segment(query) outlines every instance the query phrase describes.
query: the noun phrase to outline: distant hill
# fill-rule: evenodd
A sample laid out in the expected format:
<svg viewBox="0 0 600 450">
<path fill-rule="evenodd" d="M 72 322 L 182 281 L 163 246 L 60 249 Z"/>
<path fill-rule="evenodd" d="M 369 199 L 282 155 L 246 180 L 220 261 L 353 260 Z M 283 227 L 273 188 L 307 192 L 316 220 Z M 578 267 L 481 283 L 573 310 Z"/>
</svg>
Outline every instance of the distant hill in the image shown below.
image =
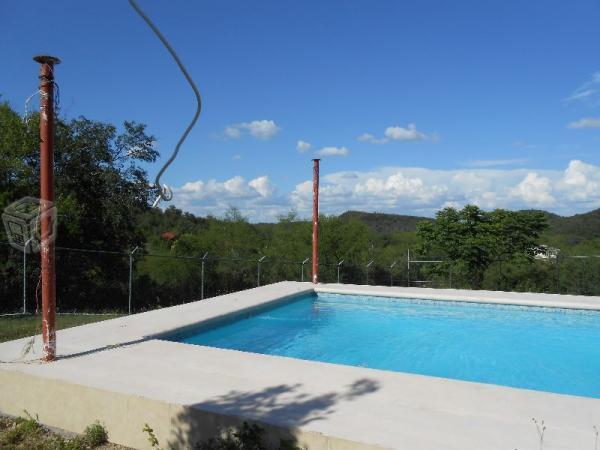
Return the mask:
<svg viewBox="0 0 600 450">
<path fill-rule="evenodd" d="M 371 213 L 356 211 L 348 211 L 340 215 L 340 218 L 347 220 L 358 220 L 366 224 L 375 232 L 379 234 L 387 234 L 400 231 L 416 231 L 416 227 L 417 223 L 424 220 L 427 221 L 431 221 L 431 218 L 383 213 Z"/>
<path fill-rule="evenodd" d="M 572 216 L 564 217 L 550 213 L 544 212 L 546 214 L 550 227 L 548 231 L 553 234 L 568 236 L 571 242 L 576 242 L 587 239 L 600 238 L 600 208 L 587 213 L 577 214 Z"/>
<path fill-rule="evenodd" d="M 559 237 L 563 243 L 577 244 L 583 241 L 600 237 L 600 208 L 586 213 L 564 217 L 546 211 L 536 210 L 524 210 L 520 212 L 537 212 L 545 215 L 550 228 L 543 234 L 550 238 Z M 338 216 L 343 220 L 357 220 L 362 222 L 372 229 L 377 234 L 384 235 L 399 232 L 415 232 L 417 224 L 421 221 L 430 221 L 434 219 L 425 217 L 383 213 L 375 213 L 356 211 L 347 211 Z M 275 225 L 274 223 L 257 223 L 255 225 L 259 231 L 269 233 Z"/>
<path fill-rule="evenodd" d="M 600 209 L 596 209 L 591 212 L 565 217 L 544 211 L 536 211 L 543 213 L 547 218 L 549 226 L 548 233 L 559 235 L 567 236 L 571 242 L 576 242 L 587 239 L 600 238 Z M 371 227 L 376 233 L 386 234 L 399 231 L 416 231 L 417 222 L 433 220 L 431 218 L 393 214 L 377 213 L 371 213 L 356 211 L 347 211 L 339 217 L 348 220 L 359 220 Z"/>
</svg>

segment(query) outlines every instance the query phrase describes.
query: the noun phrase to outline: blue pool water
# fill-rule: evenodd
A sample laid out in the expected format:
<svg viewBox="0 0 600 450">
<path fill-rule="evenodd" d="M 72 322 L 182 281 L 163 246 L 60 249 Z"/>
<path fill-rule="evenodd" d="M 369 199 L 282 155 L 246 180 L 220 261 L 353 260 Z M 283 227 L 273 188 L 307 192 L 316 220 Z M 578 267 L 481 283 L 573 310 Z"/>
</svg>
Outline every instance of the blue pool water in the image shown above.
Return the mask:
<svg viewBox="0 0 600 450">
<path fill-rule="evenodd" d="M 600 312 L 422 300 L 412 300 L 330 294 L 306 296 L 254 314 L 236 318 L 211 328 L 199 328 L 171 338 L 179 342 L 310 360 L 487 383 L 560 393 L 600 398 Z"/>
</svg>

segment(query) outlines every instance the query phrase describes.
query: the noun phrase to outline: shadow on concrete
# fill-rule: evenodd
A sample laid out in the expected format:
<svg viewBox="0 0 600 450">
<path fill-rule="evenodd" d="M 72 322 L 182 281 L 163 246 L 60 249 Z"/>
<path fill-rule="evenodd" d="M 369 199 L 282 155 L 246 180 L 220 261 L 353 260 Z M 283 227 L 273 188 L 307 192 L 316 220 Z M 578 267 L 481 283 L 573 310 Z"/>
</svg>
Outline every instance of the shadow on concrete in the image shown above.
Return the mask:
<svg viewBox="0 0 600 450">
<path fill-rule="evenodd" d="M 195 448 L 200 443 L 221 436 L 226 429 L 239 429 L 244 422 L 258 424 L 264 431 L 265 449 L 277 449 L 283 440 L 292 448 L 298 445 L 299 428 L 310 423 L 324 419 L 335 410 L 336 403 L 352 401 L 359 397 L 376 392 L 380 387 L 378 381 L 362 378 L 336 392 L 313 395 L 303 390 L 301 384 L 284 384 L 266 388 L 259 391 L 233 391 L 210 400 L 185 407 L 172 418 L 173 434 L 168 442 L 168 448 Z"/>
<path fill-rule="evenodd" d="M 115 349 L 123 348 L 145 342 L 149 340 L 149 338 L 142 338 L 118 344 L 111 345 L 101 346 L 83 351 L 63 354 L 58 354 L 56 360 L 63 360 L 76 358 L 86 356 L 93 354 Z"/>
</svg>

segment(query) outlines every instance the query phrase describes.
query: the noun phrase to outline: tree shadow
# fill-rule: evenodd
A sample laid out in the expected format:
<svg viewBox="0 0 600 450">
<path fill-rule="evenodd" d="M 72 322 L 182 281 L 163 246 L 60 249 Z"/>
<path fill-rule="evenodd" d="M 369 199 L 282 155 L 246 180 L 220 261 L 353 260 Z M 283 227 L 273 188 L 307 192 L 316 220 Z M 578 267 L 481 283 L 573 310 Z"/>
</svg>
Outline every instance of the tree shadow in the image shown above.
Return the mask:
<svg viewBox="0 0 600 450">
<path fill-rule="evenodd" d="M 298 445 L 299 428 L 310 423 L 324 419 L 335 410 L 335 405 L 347 401 L 352 401 L 359 397 L 376 392 L 380 387 L 379 383 L 373 379 L 362 378 L 345 387 L 339 392 L 331 392 L 313 395 L 302 389 L 302 384 L 283 384 L 266 388 L 259 391 L 231 391 L 207 401 L 183 407 L 181 411 L 173 416 L 171 420 L 172 435 L 166 447 L 175 449 L 192 448 L 200 443 L 221 436 L 226 429 L 239 429 L 244 422 L 258 424 L 265 432 L 266 448 L 279 448 L 279 444 L 284 441 L 293 448 Z"/>
</svg>

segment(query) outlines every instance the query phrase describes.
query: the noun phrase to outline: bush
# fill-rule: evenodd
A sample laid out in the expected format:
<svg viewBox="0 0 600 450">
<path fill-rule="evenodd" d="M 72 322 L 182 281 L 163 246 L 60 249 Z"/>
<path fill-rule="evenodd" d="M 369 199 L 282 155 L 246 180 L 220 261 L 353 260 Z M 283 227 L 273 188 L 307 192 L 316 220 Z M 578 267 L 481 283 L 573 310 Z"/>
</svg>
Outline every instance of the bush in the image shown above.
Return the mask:
<svg viewBox="0 0 600 450">
<path fill-rule="evenodd" d="M 86 427 L 83 434 L 83 437 L 88 445 L 93 448 L 108 443 L 108 433 L 104 426 L 99 423 L 100 422 L 96 422 Z"/>
</svg>

